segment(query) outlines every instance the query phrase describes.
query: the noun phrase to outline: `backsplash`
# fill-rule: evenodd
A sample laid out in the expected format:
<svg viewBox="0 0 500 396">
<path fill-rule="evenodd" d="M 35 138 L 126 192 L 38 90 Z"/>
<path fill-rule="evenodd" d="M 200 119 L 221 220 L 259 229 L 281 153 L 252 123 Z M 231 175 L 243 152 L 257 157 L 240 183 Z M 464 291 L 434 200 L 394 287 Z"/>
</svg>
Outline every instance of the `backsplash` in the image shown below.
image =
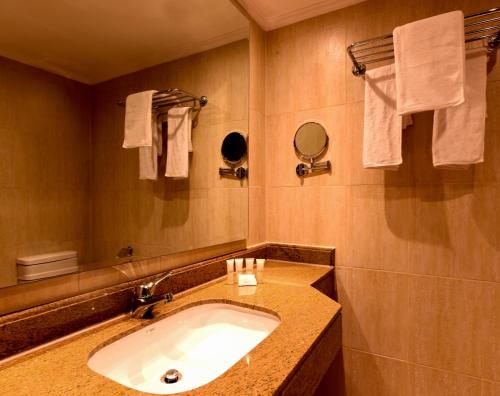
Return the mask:
<svg viewBox="0 0 500 396">
<path fill-rule="evenodd" d="M 111 318 L 130 312 L 133 294 L 133 287 L 155 278 L 155 275 L 95 291 L 4 316 L 0 317 L 0 337 L 3 341 L 0 346 L 0 359 L 5 358 L 44 343 L 48 342 Z M 156 292 L 160 294 L 168 292 L 176 294 L 219 278 L 226 274 L 226 259 L 237 257 L 254 257 L 297 262 L 312 263 L 333 267 L 335 250 L 331 248 L 300 247 L 271 244 L 264 244 L 259 246 L 181 267 L 173 270 L 173 276 L 159 285 Z M 316 288 L 326 294 L 333 296 L 335 292 L 333 284 L 334 279 L 329 276 L 318 280 Z M 161 258 L 152 258 L 145 261 L 159 261 Z"/>
</svg>

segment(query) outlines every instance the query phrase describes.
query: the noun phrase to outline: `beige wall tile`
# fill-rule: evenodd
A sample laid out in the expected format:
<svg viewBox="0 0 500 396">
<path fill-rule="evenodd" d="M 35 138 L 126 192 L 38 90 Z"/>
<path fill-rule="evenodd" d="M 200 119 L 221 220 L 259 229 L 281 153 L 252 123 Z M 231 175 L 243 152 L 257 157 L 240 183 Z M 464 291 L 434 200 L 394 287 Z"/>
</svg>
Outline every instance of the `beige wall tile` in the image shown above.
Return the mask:
<svg viewBox="0 0 500 396">
<path fill-rule="evenodd" d="M 351 291 L 352 322 L 349 327 L 351 328 L 351 347 L 365 351 L 401 359 L 408 359 L 408 343 L 410 326 L 409 297 L 409 279 L 407 275 L 394 273 L 352 268 Z"/>
<path fill-rule="evenodd" d="M 257 186 L 264 187 L 266 182 L 266 153 L 265 120 L 265 116 L 261 113 L 250 109 L 248 152 L 248 159 L 247 163 L 250 173 L 248 182 L 250 186 Z"/>
<path fill-rule="evenodd" d="M 403 272 L 408 271 L 408 252 L 409 242 L 412 236 L 412 204 L 411 200 L 412 190 L 404 187 L 372 186 L 352 186 L 351 191 L 350 201 L 351 211 L 351 220 L 349 224 L 349 257 L 347 265 L 358 267 L 380 269 Z"/>
<path fill-rule="evenodd" d="M 80 262 L 84 262 L 88 257 L 82 249 L 88 236 L 88 211 L 84 210 L 85 203 L 89 202 L 89 180 L 90 136 L 89 123 L 91 107 L 89 89 L 84 85 L 5 58 L 0 58 L 1 87 L 0 92 L 0 219 L 0 253 L 2 260 L 0 283 L 4 286 L 14 284 L 17 279 L 16 258 L 28 255 L 46 253 L 58 250 L 74 249 L 79 251 Z M 30 91 L 30 95 L 21 94 Z"/>
<path fill-rule="evenodd" d="M 480 379 L 447 371 L 439 370 L 417 365 L 410 365 L 410 383 L 411 395 L 440 396 L 480 396 L 481 392 L 481 383 Z"/>
<path fill-rule="evenodd" d="M 414 239 L 410 244 L 410 272 L 462 278 L 467 279 L 478 279 L 496 281 L 500 281 L 500 272 L 498 265 L 500 246 L 499 235 L 497 231 L 499 220 L 499 205 L 498 188 L 473 185 L 448 185 L 432 187 L 417 188 L 415 200 L 415 230 Z"/>
<path fill-rule="evenodd" d="M 250 84 L 249 105 L 250 109 L 259 112 L 263 114 L 265 111 L 265 78 L 266 34 L 256 23 L 252 22 L 250 24 L 250 37 L 249 41 L 250 49 Z"/>
<path fill-rule="evenodd" d="M 411 318 L 410 335 L 408 339 L 409 357 L 411 361 L 429 366 L 450 370 L 469 375 L 480 376 L 481 372 L 481 347 L 484 334 L 484 318 L 481 310 L 483 294 L 481 282 L 460 280 L 425 276 L 412 276 L 410 282 L 410 300 L 409 309 Z"/>
<path fill-rule="evenodd" d="M 498 382 L 492 382 L 482 381 L 481 396 L 496 396 L 500 395 L 500 383 Z"/>
<path fill-rule="evenodd" d="M 352 327 L 354 319 L 353 317 L 352 298 L 353 298 L 352 291 L 352 269 L 347 267 L 337 266 L 335 268 L 335 277 L 337 296 L 337 300 L 342 306 L 341 316 L 342 322 L 342 344 L 346 346 L 352 346 L 351 336 L 353 331 Z"/>
<path fill-rule="evenodd" d="M 345 70 L 345 21 L 341 13 L 331 13 L 270 32 L 267 37 L 266 66 L 266 114 L 270 115 L 283 112 L 312 109 L 345 103 L 345 73 L 333 73 L 332 70 Z"/>
<path fill-rule="evenodd" d="M 265 125 L 266 131 L 265 158 L 266 168 L 266 185 L 271 187 L 284 186 L 296 186 L 300 185 L 300 181 L 295 172 L 296 165 L 300 162 L 295 154 L 293 146 L 293 138 L 295 133 L 294 114 L 290 113 L 284 113 L 275 115 L 267 116 Z"/>
<path fill-rule="evenodd" d="M 255 187 L 251 186 L 249 189 L 249 219 L 248 242 L 249 247 L 266 241 L 266 234 L 265 236 L 266 228 L 265 201 L 266 197 L 265 194 L 266 192 L 264 187 Z"/>
<path fill-rule="evenodd" d="M 17 272 L 16 259 L 17 251 L 14 246 L 10 247 L 3 245 L 0 251 L 0 288 L 15 285 L 17 282 Z"/>
<path fill-rule="evenodd" d="M 297 107 L 297 94 L 300 89 L 300 80 L 297 76 L 301 75 L 300 70 L 300 59 L 301 55 L 298 48 L 297 41 L 298 32 L 294 24 L 268 33 L 266 37 L 266 68 L 265 73 L 266 83 L 265 87 L 266 91 L 265 103 L 266 111 L 266 116 L 285 112 L 294 111 Z"/>
<path fill-rule="evenodd" d="M 266 213 L 267 237 L 268 241 L 333 246 L 338 246 L 340 251 L 344 245 L 347 218 L 346 201 L 348 188 L 340 186 L 326 186 L 324 187 L 279 187 L 266 190 L 267 209 Z"/>
<path fill-rule="evenodd" d="M 403 396 L 410 394 L 409 383 L 409 364 L 402 361 L 374 355 L 352 349 L 350 352 L 350 367 L 347 384 L 348 390 L 347 394 L 350 396 Z"/>
<path fill-rule="evenodd" d="M 481 338 L 482 343 L 481 347 L 482 353 L 481 374 L 482 378 L 492 380 L 500 383 L 500 311 L 499 307 L 500 295 L 500 283 L 483 282 L 481 285 L 483 294 L 481 307 L 482 309 L 482 322 L 484 322 L 484 334 Z M 495 389 L 500 390 L 500 385 L 497 385 Z"/>
</svg>

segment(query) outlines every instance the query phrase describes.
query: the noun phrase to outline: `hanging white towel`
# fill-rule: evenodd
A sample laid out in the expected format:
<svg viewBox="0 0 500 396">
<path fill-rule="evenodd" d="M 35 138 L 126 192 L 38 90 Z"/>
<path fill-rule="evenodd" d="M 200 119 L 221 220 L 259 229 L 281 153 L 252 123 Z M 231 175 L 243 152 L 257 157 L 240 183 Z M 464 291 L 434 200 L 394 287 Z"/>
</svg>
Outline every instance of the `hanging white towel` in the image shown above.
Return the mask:
<svg viewBox="0 0 500 396">
<path fill-rule="evenodd" d="M 151 127 L 152 121 L 152 100 L 153 94 L 158 91 L 151 90 L 129 95 L 126 99 L 126 103 L 125 126 L 123 148 L 152 147 L 152 131 Z"/>
<path fill-rule="evenodd" d="M 187 178 L 189 171 L 189 152 L 192 151 L 191 134 L 192 123 L 190 107 L 174 107 L 168 111 L 167 153 L 165 177 L 182 178 Z"/>
<path fill-rule="evenodd" d="M 402 115 L 460 105 L 464 102 L 465 78 L 465 54 L 464 19 L 462 11 L 454 11 L 407 24 L 396 28 L 393 30 L 397 94 L 397 114 Z"/>
<path fill-rule="evenodd" d="M 466 75 L 465 102 L 458 106 L 440 110 L 434 111 L 433 136 L 432 150 L 433 154 L 433 163 L 435 167 L 456 168 L 465 167 L 469 165 L 483 162 L 486 108 L 487 60 L 487 52 L 485 48 L 479 48 L 468 52 L 466 59 Z"/>
<path fill-rule="evenodd" d="M 390 170 L 396 170 L 402 162 L 401 147 L 403 129 L 413 124 L 411 116 L 398 116 L 396 108 L 396 89 L 394 65 L 392 64 L 367 71 L 365 75 L 365 97 L 363 147 L 363 167 L 368 168 L 374 168 Z"/>
<path fill-rule="evenodd" d="M 162 143 L 161 122 L 157 122 L 157 117 L 153 115 L 151 124 L 152 134 L 152 146 L 148 147 L 139 147 L 139 179 L 144 180 L 157 180 L 158 176 L 158 157 L 161 156 L 162 148 Z"/>
</svg>

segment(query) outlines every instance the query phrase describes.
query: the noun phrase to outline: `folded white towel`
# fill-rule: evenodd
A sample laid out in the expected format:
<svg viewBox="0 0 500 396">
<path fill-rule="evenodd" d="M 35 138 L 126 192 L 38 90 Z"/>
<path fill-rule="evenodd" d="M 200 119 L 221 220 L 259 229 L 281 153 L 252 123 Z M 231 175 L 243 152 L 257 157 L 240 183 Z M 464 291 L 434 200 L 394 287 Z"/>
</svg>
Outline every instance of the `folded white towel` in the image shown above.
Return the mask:
<svg viewBox="0 0 500 396">
<path fill-rule="evenodd" d="M 152 134 L 152 146 L 148 147 L 139 147 L 139 179 L 144 180 L 157 180 L 158 176 L 158 157 L 161 156 L 162 148 L 162 139 L 161 122 L 157 122 L 157 117 L 153 115 L 151 124 Z"/>
<path fill-rule="evenodd" d="M 123 148 L 127 148 L 148 147 L 152 146 L 152 131 L 151 127 L 152 117 L 152 100 L 153 94 L 158 91 L 151 90 L 129 95 L 126 99 L 125 130 L 124 137 Z"/>
<path fill-rule="evenodd" d="M 464 20 L 462 11 L 454 11 L 411 23 L 395 28 L 393 32 L 396 75 L 397 97 L 397 114 L 402 115 L 460 105 L 464 102 L 465 72 L 465 53 Z"/>
<path fill-rule="evenodd" d="M 433 151 L 433 163 L 435 167 L 445 167 L 455 169 L 469 165 L 483 162 L 486 107 L 487 61 L 487 51 L 483 48 L 468 51 L 466 59 L 466 75 L 465 102 L 461 105 L 440 110 L 434 112 L 432 153 Z"/>
<path fill-rule="evenodd" d="M 167 151 L 166 168 L 165 177 L 182 178 L 187 178 L 189 171 L 189 152 L 192 151 L 191 136 L 192 121 L 191 116 L 190 107 L 175 107 L 169 110 L 168 115 Z"/>
<path fill-rule="evenodd" d="M 398 116 L 396 109 L 396 90 L 394 64 L 366 71 L 365 77 L 365 100 L 363 146 L 363 167 L 368 168 L 374 168 L 394 170 L 402 163 L 401 147 L 402 135 L 402 129 L 413 124 L 411 116 Z"/>
</svg>

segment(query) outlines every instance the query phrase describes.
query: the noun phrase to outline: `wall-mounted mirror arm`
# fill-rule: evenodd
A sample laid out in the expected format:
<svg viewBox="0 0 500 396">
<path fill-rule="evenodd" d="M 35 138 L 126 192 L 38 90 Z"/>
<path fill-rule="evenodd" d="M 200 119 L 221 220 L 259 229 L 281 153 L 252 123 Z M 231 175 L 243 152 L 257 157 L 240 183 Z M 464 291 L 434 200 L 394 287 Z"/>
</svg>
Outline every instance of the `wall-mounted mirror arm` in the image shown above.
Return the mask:
<svg viewBox="0 0 500 396">
<path fill-rule="evenodd" d="M 302 177 L 307 175 L 311 173 L 320 172 L 329 172 L 331 169 L 331 163 L 328 159 L 328 161 L 320 162 L 313 162 L 312 160 L 310 165 L 309 165 L 302 163 L 296 166 L 296 172 L 297 176 Z"/>
<path fill-rule="evenodd" d="M 233 177 L 241 180 L 248 177 L 248 169 L 246 169 L 242 167 L 237 167 L 239 168 L 219 168 L 219 175 L 222 176 L 229 177 Z"/>
</svg>

